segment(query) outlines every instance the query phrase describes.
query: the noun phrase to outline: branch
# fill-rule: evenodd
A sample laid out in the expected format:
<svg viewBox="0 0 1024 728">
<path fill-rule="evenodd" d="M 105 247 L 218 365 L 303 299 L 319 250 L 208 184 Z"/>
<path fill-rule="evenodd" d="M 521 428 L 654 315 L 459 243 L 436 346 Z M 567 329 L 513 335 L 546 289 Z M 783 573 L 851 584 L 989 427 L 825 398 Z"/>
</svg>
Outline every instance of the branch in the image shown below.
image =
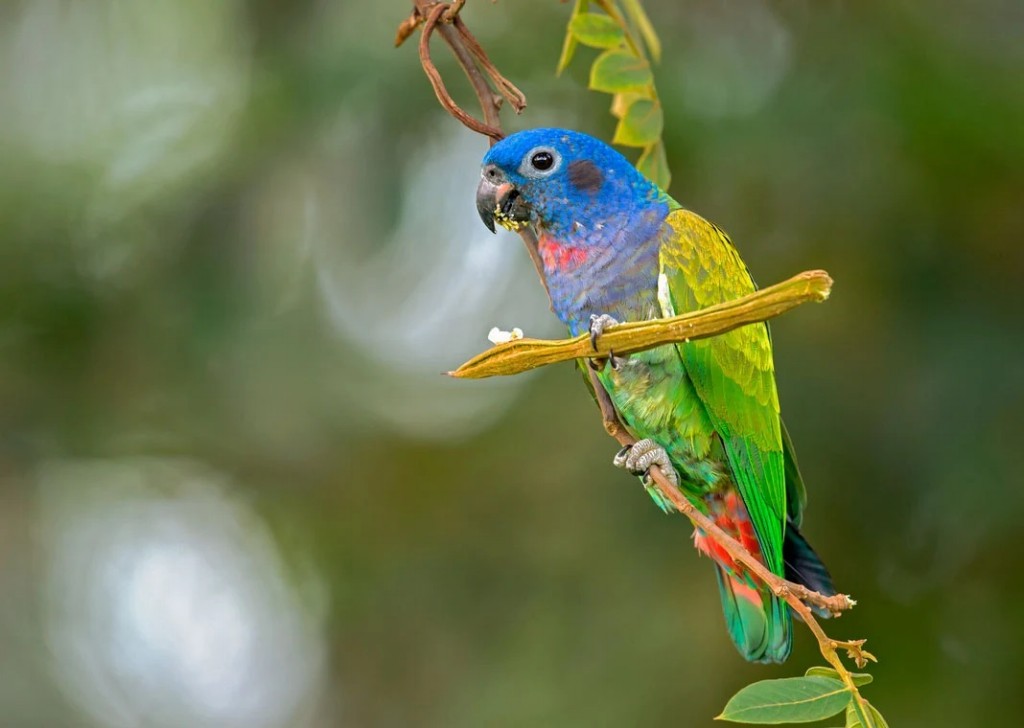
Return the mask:
<svg viewBox="0 0 1024 728">
<path fill-rule="evenodd" d="M 719 335 L 748 324 L 760 322 L 790 310 L 806 302 L 827 300 L 833 281 L 824 270 L 804 272 L 784 281 L 741 298 L 698 311 L 669 318 L 624 323 L 607 329 L 593 346 L 587 333 L 568 340 L 553 341 L 524 338 L 497 345 L 479 354 L 448 374 L 453 377 L 474 379 L 500 375 L 516 374 L 545 365 L 580 358 L 607 358 L 613 351 L 619 355 L 626 355 L 667 343 L 687 341 Z"/>
</svg>

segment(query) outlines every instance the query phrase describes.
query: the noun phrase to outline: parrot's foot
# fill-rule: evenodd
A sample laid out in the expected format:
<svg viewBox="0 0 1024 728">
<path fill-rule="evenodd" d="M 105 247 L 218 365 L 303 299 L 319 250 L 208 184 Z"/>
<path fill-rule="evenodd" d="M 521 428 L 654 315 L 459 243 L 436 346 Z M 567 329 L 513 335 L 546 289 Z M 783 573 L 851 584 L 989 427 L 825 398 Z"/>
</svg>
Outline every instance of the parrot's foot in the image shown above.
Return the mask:
<svg viewBox="0 0 1024 728">
<path fill-rule="evenodd" d="M 592 347 L 596 352 L 597 348 L 597 341 L 600 336 L 607 329 L 614 326 L 619 325 L 620 322 L 611 316 L 606 314 L 599 315 L 591 315 L 590 320 L 589 334 Z"/>
<path fill-rule="evenodd" d="M 641 477 L 645 487 L 650 487 L 649 469 L 656 464 L 673 486 L 678 487 L 678 475 L 673 467 L 665 449 L 650 439 L 643 439 L 630 446 L 622 448 L 612 461 L 614 465 Z"/>
<path fill-rule="evenodd" d="M 606 314 L 599 315 L 591 315 L 590 322 L 589 335 L 592 347 L 596 352 L 597 348 L 597 341 L 607 328 L 618 325 L 620 322 L 611 316 Z M 619 370 L 626 364 L 626 357 L 618 357 L 610 350 L 609 360 L 613 370 Z M 590 367 L 596 371 L 601 371 L 604 367 L 605 359 L 589 359 Z"/>
<path fill-rule="evenodd" d="M 622 369 L 627 363 L 627 357 L 620 357 L 616 355 L 610 350 L 610 358 L 593 358 L 587 359 L 588 366 L 596 372 L 601 372 L 609 361 L 613 370 L 618 371 Z"/>
</svg>

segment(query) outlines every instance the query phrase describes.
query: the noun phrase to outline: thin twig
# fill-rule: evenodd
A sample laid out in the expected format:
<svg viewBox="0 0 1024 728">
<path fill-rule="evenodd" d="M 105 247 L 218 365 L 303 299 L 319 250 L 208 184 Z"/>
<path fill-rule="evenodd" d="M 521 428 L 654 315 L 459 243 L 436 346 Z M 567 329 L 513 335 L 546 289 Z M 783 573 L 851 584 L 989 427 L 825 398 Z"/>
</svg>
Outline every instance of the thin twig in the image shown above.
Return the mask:
<svg viewBox="0 0 1024 728">
<path fill-rule="evenodd" d="M 480 66 L 487 74 L 502 95 L 511 105 L 518 115 L 526 108 L 526 99 L 524 94 L 493 65 L 485 51 L 476 39 L 470 32 L 460 17 L 456 16 L 452 23 L 462 38 L 467 48 L 476 58 Z M 493 124 L 500 128 L 498 121 Z"/>
<path fill-rule="evenodd" d="M 501 96 L 519 113 L 526 107 L 526 99 L 522 92 L 495 67 L 480 44 L 461 19 L 459 13 L 466 0 L 456 0 L 451 3 L 434 3 L 415 0 L 414 13 L 400 25 L 395 44 L 400 45 L 422 21 L 424 26 L 419 47 L 421 63 L 434 89 L 440 103 L 456 118 L 469 128 L 498 141 L 503 137 L 497 115 Z M 481 122 L 470 115 L 457 104 L 447 90 L 430 56 L 429 41 L 434 29 L 439 30 L 454 52 L 478 95 L 486 120 Z M 500 97 L 495 97 L 486 81 L 479 73 L 482 69 L 500 92 Z M 467 51 L 476 61 L 466 57 Z M 454 28 L 454 33 L 447 26 Z"/>
<path fill-rule="evenodd" d="M 435 92 L 437 99 L 448 112 L 470 129 L 494 139 L 501 139 L 503 135 L 500 129 L 482 122 L 473 117 L 458 106 L 448 92 L 439 72 L 433 63 L 430 54 L 429 42 L 431 35 L 448 5 L 443 3 L 434 5 L 427 11 L 419 45 L 419 54 L 422 66 Z"/>
<path fill-rule="evenodd" d="M 458 19 L 458 15 L 467 0 L 453 0 L 446 9 L 443 17 L 446 22 L 454 22 Z"/>
</svg>

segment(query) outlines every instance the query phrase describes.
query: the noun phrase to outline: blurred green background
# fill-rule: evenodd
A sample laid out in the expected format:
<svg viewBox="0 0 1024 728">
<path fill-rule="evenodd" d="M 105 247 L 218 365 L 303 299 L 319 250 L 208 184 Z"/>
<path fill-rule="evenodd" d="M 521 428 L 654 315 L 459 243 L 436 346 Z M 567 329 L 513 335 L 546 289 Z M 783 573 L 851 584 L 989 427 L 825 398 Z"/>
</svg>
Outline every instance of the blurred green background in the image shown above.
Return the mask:
<svg viewBox="0 0 1024 728">
<path fill-rule="evenodd" d="M 804 629 L 789 664 L 775 669 L 744 664 L 726 639 L 711 567 L 693 552 L 688 523 L 661 515 L 634 481 L 609 465 L 615 449 L 570 365 L 504 381 L 450 382 L 437 374 L 483 348 L 491 325 L 549 337 L 561 333 L 518 238 L 485 232 L 472 200 L 485 143 L 440 111 L 411 45 L 395 50 L 391 38 L 409 3 L 338 0 L 108 3 L 25 0 L 0 10 L 0 726 L 706 726 L 738 688 L 758 678 L 794 675 L 821 661 Z M 835 637 L 865 637 L 881 660 L 865 693 L 896 726 L 1010 725 L 1024 709 L 1022 656 L 1024 410 L 1024 6 L 1014 0 L 857 2 L 833 0 L 647 0 L 666 49 L 658 71 L 675 197 L 729 230 L 762 284 L 821 266 L 837 279 L 831 301 L 786 315 L 774 325 L 780 397 L 811 493 L 805 531 L 859 607 L 828 628 Z M 463 15 L 501 69 L 527 93 L 531 107 L 508 128 L 560 124 L 611 138 L 608 97 L 586 91 L 587 51 L 561 79 L 552 74 L 569 7 L 556 1 L 469 2 Z M 439 42 L 435 55 L 455 94 L 471 105 L 462 75 Z"/>
</svg>

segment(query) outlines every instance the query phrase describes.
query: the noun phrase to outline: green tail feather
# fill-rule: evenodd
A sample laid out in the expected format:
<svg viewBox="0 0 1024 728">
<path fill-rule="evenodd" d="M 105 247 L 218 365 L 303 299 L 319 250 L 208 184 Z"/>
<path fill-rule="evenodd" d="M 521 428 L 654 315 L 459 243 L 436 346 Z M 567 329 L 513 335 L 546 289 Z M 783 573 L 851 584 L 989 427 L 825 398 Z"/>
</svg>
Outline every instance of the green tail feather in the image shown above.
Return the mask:
<svg viewBox="0 0 1024 728">
<path fill-rule="evenodd" d="M 753 588 L 742 582 L 737 582 L 716 565 L 716 571 L 728 633 L 741 655 L 750 662 L 780 663 L 785 661 L 790 654 L 792 643 L 792 622 L 789 609 L 785 604 L 764 589 L 757 590 L 755 597 Z"/>
</svg>

